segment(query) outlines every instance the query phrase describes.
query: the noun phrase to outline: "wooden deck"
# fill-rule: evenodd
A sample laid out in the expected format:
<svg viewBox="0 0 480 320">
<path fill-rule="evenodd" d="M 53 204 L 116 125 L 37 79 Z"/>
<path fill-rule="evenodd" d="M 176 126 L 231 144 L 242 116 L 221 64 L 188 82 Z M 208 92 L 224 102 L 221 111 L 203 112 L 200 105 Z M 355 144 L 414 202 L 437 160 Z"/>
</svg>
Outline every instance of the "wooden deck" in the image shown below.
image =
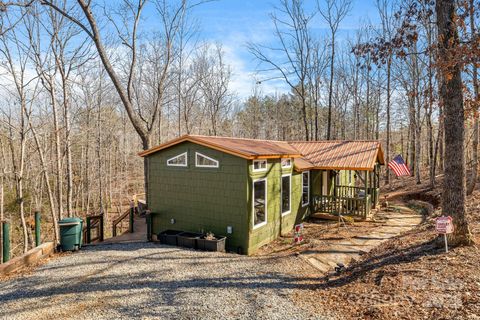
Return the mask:
<svg viewBox="0 0 480 320">
<path fill-rule="evenodd" d="M 106 239 L 103 243 L 116 243 L 139 242 L 143 242 L 147 241 L 147 226 L 145 217 L 135 216 L 134 221 L 133 233 L 130 233 L 128 230 L 121 234 L 117 236 L 110 238 Z"/>
</svg>

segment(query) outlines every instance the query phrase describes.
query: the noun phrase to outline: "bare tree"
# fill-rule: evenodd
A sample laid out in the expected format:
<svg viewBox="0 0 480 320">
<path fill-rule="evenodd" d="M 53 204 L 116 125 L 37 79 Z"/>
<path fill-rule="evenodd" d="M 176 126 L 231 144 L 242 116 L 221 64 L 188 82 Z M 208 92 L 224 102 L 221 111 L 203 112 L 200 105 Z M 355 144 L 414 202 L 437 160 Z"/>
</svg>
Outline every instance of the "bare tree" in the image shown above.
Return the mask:
<svg viewBox="0 0 480 320">
<path fill-rule="evenodd" d="M 329 81 L 328 104 L 327 131 L 327 140 L 331 140 L 332 120 L 332 109 L 333 89 L 335 61 L 335 49 L 336 37 L 340 23 L 344 19 L 351 9 L 351 0 L 325 0 L 325 7 L 317 0 L 317 4 L 321 15 L 327 23 L 330 29 L 331 34 L 330 55 L 330 77 Z"/>
<path fill-rule="evenodd" d="M 320 107 L 322 91 L 322 78 L 327 66 L 326 52 L 324 44 L 320 42 L 316 42 L 312 47 L 310 58 L 308 73 L 308 91 L 310 94 L 310 99 L 312 107 L 314 111 L 314 130 L 313 139 L 316 140 L 320 139 L 319 132 L 319 127 Z"/>
<path fill-rule="evenodd" d="M 386 64 L 386 76 L 387 80 L 386 87 L 386 96 L 387 94 L 386 103 L 386 141 L 385 160 L 387 164 L 390 161 L 391 145 L 391 95 L 392 91 L 391 89 L 392 77 L 391 73 L 393 56 L 393 52 L 394 51 L 390 50 L 387 55 Z M 377 0 L 376 5 L 381 19 L 382 29 L 382 37 L 385 39 L 390 39 L 392 36 L 393 21 L 392 6 L 390 0 Z M 388 184 L 390 183 L 390 170 L 385 170 L 385 183 Z"/>
<path fill-rule="evenodd" d="M 277 11 L 270 15 L 275 29 L 274 34 L 279 43 L 279 47 L 271 47 L 259 44 L 249 43 L 248 47 L 250 51 L 264 68 L 259 71 L 269 74 L 273 71 L 276 74 L 271 78 L 282 78 L 298 96 L 301 101 L 301 108 L 303 120 L 305 137 L 306 141 L 310 139 L 307 115 L 307 101 L 309 94 L 307 91 L 307 83 L 309 72 L 309 65 L 312 46 L 309 24 L 315 14 L 308 14 L 304 11 L 303 4 L 303 0 L 281 0 L 280 6 L 275 8 Z M 276 60 L 272 53 L 277 54 L 281 52 L 286 62 Z"/>
<path fill-rule="evenodd" d="M 30 114 L 27 115 L 28 124 L 33 136 L 39 157 L 45 185 L 47 189 L 47 195 L 49 200 L 50 210 L 52 218 L 53 229 L 54 243 L 58 243 L 59 239 L 58 221 L 55 208 L 55 202 L 50 181 L 49 171 L 47 165 L 45 157 L 45 153 L 40 141 L 40 139 L 36 130 L 32 123 Z"/>
<path fill-rule="evenodd" d="M 122 25 L 118 24 L 115 19 L 107 15 L 111 24 L 117 31 L 118 39 L 129 53 L 123 57 L 129 66 L 125 76 L 126 80 L 122 79 L 120 72 L 113 67 L 111 56 L 107 50 L 91 2 L 83 0 L 77 0 L 77 7 L 82 11 L 82 17 L 76 17 L 75 12 L 58 7 L 55 2 L 48 0 L 42 0 L 42 4 L 49 6 L 63 15 L 79 26 L 93 42 L 100 58 L 117 92 L 131 122 L 142 142 L 143 150 L 150 149 L 152 133 L 159 114 L 160 105 L 153 109 L 147 116 L 142 114 L 139 108 L 135 106 L 134 97 L 134 84 L 137 67 L 138 51 L 138 33 L 142 12 L 146 4 L 146 0 L 123 0 L 121 14 L 118 20 Z M 167 53 L 165 59 L 162 79 L 166 79 L 172 58 L 171 52 L 174 36 L 178 30 L 180 20 L 186 10 L 192 7 L 185 1 L 181 1 L 178 5 L 174 5 L 164 0 L 156 0 L 154 4 L 159 17 Z M 148 165 L 147 158 L 145 158 L 144 165 L 145 191 L 148 186 Z M 161 92 L 163 87 L 158 87 Z"/>
<path fill-rule="evenodd" d="M 231 76 L 231 71 L 228 65 L 225 64 L 223 56 L 224 54 L 221 45 L 217 44 L 212 49 L 209 45 L 205 45 L 199 56 L 195 61 L 200 69 L 199 73 L 200 81 L 199 79 L 200 86 L 204 96 L 205 109 L 209 117 L 211 128 L 210 134 L 217 135 L 219 130 L 219 124 L 230 109 L 232 97 L 228 90 L 228 88 Z"/>
<path fill-rule="evenodd" d="M 26 157 L 26 148 L 29 130 L 27 121 L 27 117 L 31 110 L 32 103 L 37 93 L 37 82 L 27 74 L 27 65 L 31 49 L 23 44 L 17 30 L 13 29 L 10 32 L 0 35 L 0 53 L 2 57 L 1 67 L 11 80 L 10 84 L 4 87 L 14 102 L 12 106 L 14 110 L 9 112 L 7 116 L 7 121 L 10 151 L 15 180 L 15 186 L 16 198 L 18 205 L 19 214 L 23 232 L 23 252 L 28 251 L 29 245 L 29 238 L 25 215 L 24 180 Z M 5 20 L 12 21 L 10 15 L 8 13 L 0 17 Z M 13 117 L 18 112 L 18 118 Z"/>
</svg>

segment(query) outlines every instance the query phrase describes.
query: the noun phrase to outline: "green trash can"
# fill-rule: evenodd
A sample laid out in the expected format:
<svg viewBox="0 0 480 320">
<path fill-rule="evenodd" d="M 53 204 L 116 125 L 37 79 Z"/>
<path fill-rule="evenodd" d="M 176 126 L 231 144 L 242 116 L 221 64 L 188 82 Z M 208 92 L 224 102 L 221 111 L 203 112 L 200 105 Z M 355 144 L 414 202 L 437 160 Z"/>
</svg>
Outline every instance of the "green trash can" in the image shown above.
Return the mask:
<svg viewBox="0 0 480 320">
<path fill-rule="evenodd" d="M 66 218 L 59 221 L 60 235 L 60 244 L 63 251 L 75 251 L 80 249 L 82 244 L 83 224 L 83 219 L 74 217 L 72 218 Z"/>
</svg>

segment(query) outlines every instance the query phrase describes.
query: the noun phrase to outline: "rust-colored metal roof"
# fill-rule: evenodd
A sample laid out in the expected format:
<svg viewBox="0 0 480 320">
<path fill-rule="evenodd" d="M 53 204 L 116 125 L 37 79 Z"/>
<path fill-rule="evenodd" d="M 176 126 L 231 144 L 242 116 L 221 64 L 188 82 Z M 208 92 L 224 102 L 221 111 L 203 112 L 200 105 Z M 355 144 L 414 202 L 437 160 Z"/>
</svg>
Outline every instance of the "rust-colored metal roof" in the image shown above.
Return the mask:
<svg viewBox="0 0 480 320">
<path fill-rule="evenodd" d="M 280 141 L 236 138 L 211 136 L 190 135 L 186 135 L 145 151 L 138 154 L 143 157 L 183 142 L 188 141 L 202 145 L 224 152 L 248 159 L 265 158 L 276 158 L 289 157 L 294 158 L 301 157 L 301 154 L 292 146 L 288 142 Z"/>
<path fill-rule="evenodd" d="M 313 164 L 316 169 L 341 170 L 373 170 L 375 163 L 384 164 L 383 150 L 379 141 L 312 141 L 308 142 L 304 141 L 289 142 L 293 146 L 302 154 L 303 159 Z"/>
<path fill-rule="evenodd" d="M 302 157 L 303 158 L 298 158 L 294 159 L 294 168 L 298 171 L 304 171 L 309 170 L 315 168 L 315 165 L 309 161 Z"/>
<path fill-rule="evenodd" d="M 383 153 L 380 142 L 376 141 L 298 141 L 292 142 L 238 138 L 194 135 L 186 135 L 139 153 L 143 157 L 186 141 L 206 146 L 227 153 L 247 159 L 268 158 L 283 158 L 287 157 L 294 158 L 294 165 L 296 170 L 302 171 L 312 169 L 341 170 L 373 170 L 375 163 L 384 164 L 384 160 Z"/>
</svg>

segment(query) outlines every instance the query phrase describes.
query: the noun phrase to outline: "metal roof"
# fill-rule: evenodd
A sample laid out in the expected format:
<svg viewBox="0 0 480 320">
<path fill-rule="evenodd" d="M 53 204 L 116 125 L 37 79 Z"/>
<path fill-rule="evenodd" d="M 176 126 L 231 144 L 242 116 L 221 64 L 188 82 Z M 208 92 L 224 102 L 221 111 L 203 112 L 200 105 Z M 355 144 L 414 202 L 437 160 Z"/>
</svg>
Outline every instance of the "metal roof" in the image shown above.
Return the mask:
<svg viewBox="0 0 480 320">
<path fill-rule="evenodd" d="M 185 135 L 181 137 L 170 141 L 166 143 L 139 153 L 140 156 L 146 156 L 182 142 L 188 141 L 210 147 L 214 149 L 248 159 L 265 158 L 274 158 L 289 157 L 294 158 L 301 157 L 301 154 L 287 142 L 283 141 L 264 140 L 224 137 L 212 136 L 190 135 Z"/>
<path fill-rule="evenodd" d="M 139 153 L 140 156 L 146 156 L 180 143 L 187 141 L 202 145 L 227 153 L 247 159 L 268 158 L 294 158 L 294 165 L 296 169 L 301 171 L 312 169 L 341 170 L 373 170 L 376 163 L 384 164 L 383 152 L 379 141 L 296 141 L 292 142 L 268 140 L 250 139 L 225 137 L 193 135 L 185 135 L 178 138 Z"/>
<path fill-rule="evenodd" d="M 310 162 L 304 158 L 302 157 L 303 158 L 298 158 L 294 159 L 294 166 L 297 171 L 304 171 L 309 170 L 315 168 L 315 165 Z"/>
<path fill-rule="evenodd" d="M 383 150 L 379 141 L 298 141 L 289 143 L 293 146 L 302 154 L 302 158 L 314 165 L 315 169 L 344 170 L 373 170 L 376 162 L 384 164 Z"/>
</svg>

